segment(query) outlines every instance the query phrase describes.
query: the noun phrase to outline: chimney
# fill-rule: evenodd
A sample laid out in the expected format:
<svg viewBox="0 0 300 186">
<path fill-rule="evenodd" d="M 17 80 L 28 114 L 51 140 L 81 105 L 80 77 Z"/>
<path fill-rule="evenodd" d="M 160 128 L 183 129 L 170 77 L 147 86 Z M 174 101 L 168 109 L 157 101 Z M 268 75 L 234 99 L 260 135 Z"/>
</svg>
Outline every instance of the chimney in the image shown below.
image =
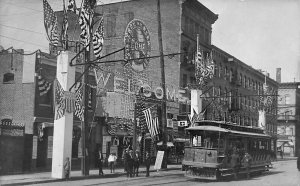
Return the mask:
<svg viewBox="0 0 300 186">
<path fill-rule="evenodd" d="M 279 83 L 281 83 L 281 68 L 276 68 L 276 81 Z"/>
</svg>

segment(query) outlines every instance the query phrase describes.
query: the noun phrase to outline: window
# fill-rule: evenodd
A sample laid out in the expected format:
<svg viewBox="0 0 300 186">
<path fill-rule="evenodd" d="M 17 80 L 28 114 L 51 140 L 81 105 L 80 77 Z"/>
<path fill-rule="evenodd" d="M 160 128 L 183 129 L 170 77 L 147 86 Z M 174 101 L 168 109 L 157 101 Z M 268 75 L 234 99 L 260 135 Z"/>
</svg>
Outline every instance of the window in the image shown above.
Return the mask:
<svg viewBox="0 0 300 186">
<path fill-rule="evenodd" d="M 14 82 L 14 74 L 12 73 L 5 73 L 3 77 L 3 83 L 6 84 L 13 84 Z"/>
<path fill-rule="evenodd" d="M 244 76 L 244 88 L 247 88 L 247 78 L 248 77 Z"/>
<path fill-rule="evenodd" d="M 219 77 L 222 77 L 222 73 L 223 69 L 221 64 L 220 63 L 219 70 Z"/>
<path fill-rule="evenodd" d="M 239 80 L 240 86 L 243 86 L 243 77 L 241 73 L 240 76 Z"/>
<path fill-rule="evenodd" d="M 225 80 L 229 79 L 228 78 L 227 76 L 228 72 L 227 65 L 224 69 Z"/>
<path fill-rule="evenodd" d="M 114 15 L 109 15 L 107 18 L 107 22 L 106 33 L 107 37 L 115 37 L 116 35 L 116 16 Z"/>
<path fill-rule="evenodd" d="M 229 77 L 229 81 L 232 82 L 233 80 L 233 70 L 231 68 L 230 70 L 229 74 L 230 72 Z"/>
<path fill-rule="evenodd" d="M 183 82 L 182 86 L 185 87 L 187 86 L 187 74 L 183 74 L 182 84 Z"/>
<path fill-rule="evenodd" d="M 127 25 L 130 21 L 134 19 L 134 15 L 133 12 L 128 12 L 124 14 L 124 17 L 126 21 L 126 28 L 127 26 Z"/>
</svg>

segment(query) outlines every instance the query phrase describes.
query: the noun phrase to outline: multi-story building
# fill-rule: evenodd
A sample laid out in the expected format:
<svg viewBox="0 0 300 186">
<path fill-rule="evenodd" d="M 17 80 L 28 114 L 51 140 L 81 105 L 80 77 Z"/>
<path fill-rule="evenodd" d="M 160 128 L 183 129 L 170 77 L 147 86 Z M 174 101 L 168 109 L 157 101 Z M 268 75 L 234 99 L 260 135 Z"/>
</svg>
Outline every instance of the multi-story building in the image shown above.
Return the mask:
<svg viewBox="0 0 300 186">
<path fill-rule="evenodd" d="M 279 152 L 283 152 L 283 156 L 299 156 L 299 151 L 300 147 L 299 143 L 300 139 L 299 140 L 300 129 L 299 125 L 300 119 L 299 115 L 300 101 L 300 82 L 285 82 L 279 84 L 278 95 L 278 117 L 277 136 L 278 134 L 277 147 Z"/>
</svg>

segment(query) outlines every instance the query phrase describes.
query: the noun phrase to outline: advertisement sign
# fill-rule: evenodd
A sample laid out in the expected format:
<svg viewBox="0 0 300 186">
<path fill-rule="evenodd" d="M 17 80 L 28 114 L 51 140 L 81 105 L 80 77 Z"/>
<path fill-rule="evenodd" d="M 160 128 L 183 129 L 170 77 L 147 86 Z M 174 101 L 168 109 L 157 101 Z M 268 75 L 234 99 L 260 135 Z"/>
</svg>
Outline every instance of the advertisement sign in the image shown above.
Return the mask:
<svg viewBox="0 0 300 186">
<path fill-rule="evenodd" d="M 127 60 L 132 59 L 136 59 L 134 60 L 130 60 L 131 67 L 136 71 L 140 72 L 144 70 L 148 65 L 149 61 L 149 59 L 137 59 L 140 58 L 150 57 L 151 46 L 150 39 L 150 35 L 147 28 L 141 20 L 135 19 L 128 23 L 127 27 L 125 31 L 124 41 L 125 49 L 125 54 L 124 58 Z"/>
</svg>

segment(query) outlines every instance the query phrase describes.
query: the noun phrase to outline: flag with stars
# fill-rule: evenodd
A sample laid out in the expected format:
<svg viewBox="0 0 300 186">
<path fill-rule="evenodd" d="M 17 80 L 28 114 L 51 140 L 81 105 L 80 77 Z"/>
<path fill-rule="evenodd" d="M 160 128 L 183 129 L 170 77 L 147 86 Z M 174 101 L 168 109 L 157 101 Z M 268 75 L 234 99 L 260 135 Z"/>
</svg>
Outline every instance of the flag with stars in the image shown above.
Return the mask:
<svg viewBox="0 0 300 186">
<path fill-rule="evenodd" d="M 59 38 L 57 22 L 57 18 L 54 12 L 51 7 L 47 1 L 48 0 L 43 0 L 44 18 L 44 24 L 48 38 L 49 41 L 55 46 L 59 45 L 58 44 Z"/>
</svg>

